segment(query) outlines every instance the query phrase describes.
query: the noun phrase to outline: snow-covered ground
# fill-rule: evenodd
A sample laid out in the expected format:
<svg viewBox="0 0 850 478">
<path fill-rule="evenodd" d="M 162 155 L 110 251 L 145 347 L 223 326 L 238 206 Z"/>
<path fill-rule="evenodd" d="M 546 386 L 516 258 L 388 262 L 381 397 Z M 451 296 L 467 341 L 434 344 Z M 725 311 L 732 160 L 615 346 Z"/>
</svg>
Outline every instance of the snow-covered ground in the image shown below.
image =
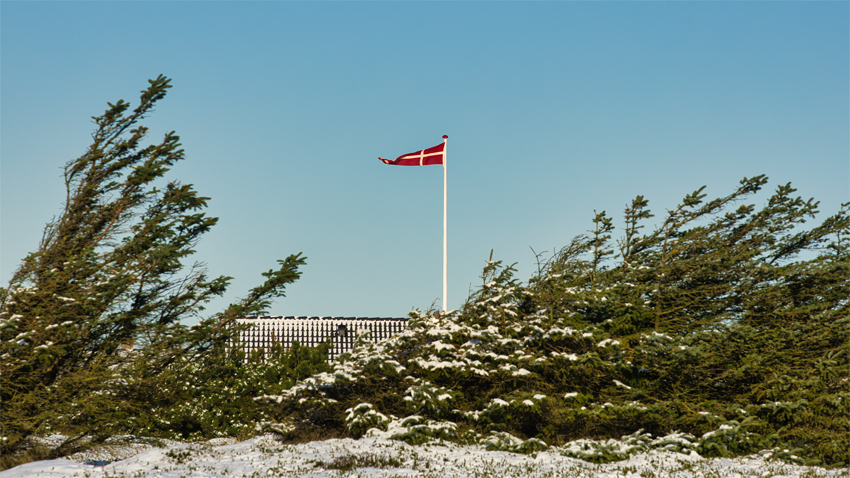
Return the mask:
<svg viewBox="0 0 850 478">
<path fill-rule="evenodd" d="M 563 456 L 556 448 L 530 455 L 486 450 L 479 446 L 463 446 L 435 442 L 415 447 L 387 438 L 337 439 L 294 445 L 282 445 L 274 436 L 266 435 L 237 443 L 233 440 L 216 440 L 204 444 L 161 441 L 154 446 L 148 442 L 126 438 L 117 440 L 106 446 L 71 458 L 28 463 L 0 473 L 0 478 L 59 477 L 164 477 L 376 477 L 495 477 L 499 478 L 552 477 L 636 478 L 647 477 L 829 477 L 850 476 L 849 468 L 830 470 L 792 465 L 758 456 L 731 459 L 705 459 L 693 452 L 689 455 L 668 451 L 654 450 L 620 462 L 598 465 Z"/>
</svg>

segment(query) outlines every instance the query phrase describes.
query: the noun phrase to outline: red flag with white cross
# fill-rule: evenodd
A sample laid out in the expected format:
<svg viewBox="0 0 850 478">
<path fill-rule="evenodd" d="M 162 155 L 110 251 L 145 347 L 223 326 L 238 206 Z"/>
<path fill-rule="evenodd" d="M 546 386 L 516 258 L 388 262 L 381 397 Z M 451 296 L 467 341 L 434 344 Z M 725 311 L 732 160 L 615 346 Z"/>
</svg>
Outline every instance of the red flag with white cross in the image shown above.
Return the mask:
<svg viewBox="0 0 850 478">
<path fill-rule="evenodd" d="M 443 293 L 442 306 L 443 312 L 447 312 L 447 199 L 447 162 L 446 158 L 447 152 L 447 135 L 443 135 L 443 143 L 433 147 L 400 156 L 395 160 L 391 160 L 378 157 L 384 164 L 407 166 L 443 165 L 443 278 Z"/>
<path fill-rule="evenodd" d="M 436 146 L 400 156 L 395 160 L 384 159 L 379 157 L 380 160 L 386 164 L 405 166 L 444 165 L 446 143 L 444 142 Z"/>
</svg>

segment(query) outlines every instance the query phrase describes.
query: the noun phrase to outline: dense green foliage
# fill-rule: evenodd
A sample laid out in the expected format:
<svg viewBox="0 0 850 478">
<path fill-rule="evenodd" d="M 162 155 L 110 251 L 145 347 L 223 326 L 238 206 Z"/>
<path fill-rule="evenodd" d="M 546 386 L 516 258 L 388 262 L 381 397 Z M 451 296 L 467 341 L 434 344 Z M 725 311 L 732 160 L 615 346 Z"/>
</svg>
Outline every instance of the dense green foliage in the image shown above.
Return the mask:
<svg viewBox="0 0 850 478">
<path fill-rule="evenodd" d="M 809 230 L 802 224 L 816 213 L 816 203 L 793 197 L 790 185 L 779 186 L 763 208 L 740 204 L 767 183 L 762 176 L 743 180 L 735 193 L 707 202 L 701 190 L 687 196 L 653 232 L 641 234 L 641 226 L 651 217 L 646 199 L 638 196 L 625 211 L 625 230 L 620 241 L 612 242 L 613 222 L 603 212 L 594 216 L 594 228 L 540 264 L 539 274 L 524 285 L 515 279 L 513 268 L 491 260 L 484 269 L 483 284 L 461 310 L 441 317 L 439 313 L 414 314 L 408 331 L 379 347 L 365 345 L 334 365 L 334 371 L 304 380 L 277 398 L 296 424 L 313 422 L 355 435 L 382 434 L 415 443 L 434 437 L 483 443 L 496 448 L 530 452 L 553 445 L 565 446 L 563 453 L 598 461 L 620 459 L 635 451 L 664 447 L 711 456 L 728 456 L 771 450 L 775 457 L 802 463 L 848 464 L 850 400 L 848 377 L 850 267 L 847 242 L 848 206 Z"/>
<path fill-rule="evenodd" d="M 86 153 L 65 165 L 66 200 L 61 214 L 47 225 L 37 250 L 26 257 L 6 288 L 0 290 L 0 398 L 2 402 L 0 454 L 6 456 L 25 445 L 27 436 L 60 431 L 72 437 L 57 453 L 69 452 L 80 435 L 100 436 L 136 428 L 136 422 L 150 422 L 150 411 L 162 405 L 169 384 L 189 372 L 187 367 L 225 356 L 227 343 L 235 333 L 234 319 L 264 310 L 272 298 L 284 295 L 285 286 L 298 278 L 305 258 L 295 254 L 279 262 L 280 268 L 264 273 L 266 281 L 223 312 L 202 319 L 203 305 L 226 290 L 230 277 L 208 278 L 203 263 L 185 264 L 198 240 L 218 221 L 203 214 L 208 198 L 198 196 L 191 186 L 163 179 L 173 164 L 185 157 L 177 135 L 170 131 L 159 143 L 143 145 L 148 129 L 139 123 L 170 88 L 170 80 L 160 75 L 141 93 L 140 104 L 134 109 L 121 99 L 94 120 L 96 128 Z M 184 326 L 185 320 L 201 320 L 193 327 Z"/>
<path fill-rule="evenodd" d="M 643 231 L 653 216 L 641 195 L 625 209 L 623 232 L 615 242 L 613 220 L 604 212 L 594 215 L 592 229 L 549 257 L 539 257 L 538 274 L 526 283 L 516 280 L 513 267 L 491 259 L 484 268 L 481 285 L 459 311 L 413 313 L 406 331 L 379 345 L 365 341 L 329 365 L 326 346 L 257 351 L 247 358 L 230 347 L 239 329 L 234 319 L 261 312 L 297 278 L 306 258 L 293 254 L 263 275 L 266 281 L 223 312 L 202 319 L 203 305 L 226 289 L 230 277 L 207 278 L 203 264 L 184 265 L 199 238 L 217 222 L 202 212 L 208 200 L 176 181 L 163 182 L 171 164 L 184 158 L 177 135 L 169 132 L 159 144 L 141 146 L 148 129 L 138 124 L 171 86 L 160 76 L 143 92 L 136 110 L 121 100 L 96 119 L 92 144 L 83 156 L 66 164 L 67 201 L 61 215 L 48 225 L 38 249 L 25 259 L 7 289 L 0 289 L 0 393 L 2 412 L 0 451 L 5 457 L 20 451 L 32 435 L 60 432 L 71 437 L 55 454 L 72 452 L 79 437 L 121 433 L 192 440 L 272 431 L 295 441 L 328 436 L 382 435 L 413 443 L 439 438 L 528 453 L 555 446 L 566 454 L 594 461 L 616 460 L 653 447 L 696 452 L 706 456 L 729 456 L 769 450 L 773 456 L 796 463 L 849 464 L 850 434 L 850 309 L 850 204 L 812 228 L 804 224 L 816 215 L 817 202 L 796 197 L 790 185 L 780 185 L 760 208 L 747 203 L 766 185 L 766 177 L 745 178 L 731 195 L 708 201 L 701 188 L 666 213 L 651 232 Z"/>
<path fill-rule="evenodd" d="M 241 354 L 209 354 L 197 363 L 186 363 L 171 368 L 167 377 L 162 377 L 149 401 L 157 405 L 152 412 L 133 422 L 133 427 L 125 430 L 128 434 L 193 440 L 220 437 L 247 437 L 268 428 L 272 430 L 281 417 L 275 415 L 276 409 L 253 399 L 258 396 L 278 394 L 288 389 L 298 381 L 316 373 L 328 371 L 327 354 L 329 343 L 316 347 L 303 347 L 296 340 L 288 351 L 277 345 L 267 352 L 256 350 L 248 358 Z"/>
</svg>

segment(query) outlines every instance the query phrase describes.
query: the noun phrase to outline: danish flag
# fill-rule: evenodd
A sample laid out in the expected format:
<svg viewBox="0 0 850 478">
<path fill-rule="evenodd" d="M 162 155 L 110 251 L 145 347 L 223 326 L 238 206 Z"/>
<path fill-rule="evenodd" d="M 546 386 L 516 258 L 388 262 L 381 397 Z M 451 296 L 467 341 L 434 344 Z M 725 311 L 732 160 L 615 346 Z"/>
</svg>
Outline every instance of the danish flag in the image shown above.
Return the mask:
<svg viewBox="0 0 850 478">
<path fill-rule="evenodd" d="M 443 134 L 443 143 L 433 147 L 400 156 L 395 161 L 379 157 L 379 160 L 386 164 L 394 165 L 407 166 L 443 165 L 443 295 L 442 304 L 443 312 L 447 312 L 447 157 L 446 159 L 447 151 L 446 147 L 448 136 Z"/>
<path fill-rule="evenodd" d="M 380 160 L 386 164 L 405 166 L 444 165 L 445 155 L 445 149 L 446 143 L 444 142 L 436 146 L 422 150 L 400 156 L 395 160 L 384 159 L 379 157 Z M 447 135 L 442 137 L 447 140 Z"/>
</svg>

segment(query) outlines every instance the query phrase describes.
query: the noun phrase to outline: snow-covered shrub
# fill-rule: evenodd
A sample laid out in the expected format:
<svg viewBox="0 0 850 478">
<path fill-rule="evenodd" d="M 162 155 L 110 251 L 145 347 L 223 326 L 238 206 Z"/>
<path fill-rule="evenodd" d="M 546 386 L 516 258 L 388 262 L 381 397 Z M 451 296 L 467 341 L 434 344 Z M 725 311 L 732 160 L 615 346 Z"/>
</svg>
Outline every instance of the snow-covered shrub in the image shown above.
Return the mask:
<svg viewBox="0 0 850 478">
<path fill-rule="evenodd" d="M 704 456 L 711 457 L 719 457 L 749 454 L 763 448 L 759 435 L 750 432 L 744 427 L 736 421 L 730 421 L 719 426 L 718 429 L 705 433 L 700 439 L 696 448 L 697 452 Z"/>
<path fill-rule="evenodd" d="M 373 405 L 368 403 L 362 403 L 346 410 L 347 415 L 345 421 L 348 430 L 356 437 L 360 437 L 370 429 L 375 428 L 386 431 L 391 419 L 374 409 Z"/>
<path fill-rule="evenodd" d="M 519 453 L 530 454 L 545 450 L 549 447 L 546 442 L 540 439 L 532 437 L 525 440 L 519 438 L 507 432 L 492 432 L 489 436 L 478 441 L 482 444 L 489 450 L 509 451 Z"/>
<path fill-rule="evenodd" d="M 561 449 L 562 454 L 596 463 L 604 463 L 626 459 L 631 455 L 644 452 L 653 444 L 652 436 L 641 429 L 632 434 L 624 436 L 618 440 L 612 439 L 604 440 L 582 439 L 573 441 Z"/>
<path fill-rule="evenodd" d="M 388 424 L 385 433 L 375 428 L 370 429 L 367 433 L 368 436 L 382 436 L 401 441 L 414 445 L 424 443 L 435 439 L 444 440 L 453 440 L 457 438 L 457 426 L 454 422 L 430 420 L 418 415 L 413 415 L 398 419 L 394 419 Z"/>
<path fill-rule="evenodd" d="M 656 448 L 727 456 L 765 449 L 803 449 L 801 458 L 833 464 L 850 462 L 848 436 L 831 431 L 850 428 L 848 347 L 850 343 L 850 320 L 845 311 L 850 292 L 847 241 L 836 240 L 850 225 L 847 207 L 810 235 L 791 242 L 781 231 L 811 208 L 789 195 L 792 190 L 781 186 L 761 212 L 748 207 L 732 212 L 726 207 L 760 189 L 765 178 L 746 179 L 734 194 L 705 203 L 699 190 L 689 196 L 652 232 L 641 234 L 641 222 L 651 216 L 643 199 L 638 197 L 626 211 L 626 228 L 616 261 L 611 235 L 613 223 L 604 213 L 596 214 L 590 236 L 580 236 L 540 265 L 539 273 L 524 285 L 514 278 L 514 268 L 491 259 L 485 264 L 481 285 L 458 312 L 414 311 L 406 330 L 383 343 L 358 346 L 326 372 L 304 379 L 279 395 L 263 397 L 305 421 L 319 410 L 326 414 L 325 427 L 345 424 L 345 410 L 366 402 L 393 418 L 386 431 L 374 427 L 369 433 L 388 433 L 405 422 L 404 432 L 391 435 L 414 443 L 434 435 L 424 423 L 452 423 L 443 429 L 452 440 L 489 440 L 490 446 L 519 451 L 511 436 L 533 449 L 581 440 L 564 452 L 598 461 L 621 459 L 638 450 Z M 794 262 L 790 251 L 811 247 L 831 234 L 831 252 L 813 261 Z"/>
<path fill-rule="evenodd" d="M 405 392 L 402 399 L 408 403 L 412 411 L 417 414 L 430 414 L 434 416 L 439 416 L 444 415 L 450 410 L 456 393 L 453 393 L 443 388 L 434 386 L 427 381 L 423 381 L 422 383 L 410 386 Z"/>
</svg>

